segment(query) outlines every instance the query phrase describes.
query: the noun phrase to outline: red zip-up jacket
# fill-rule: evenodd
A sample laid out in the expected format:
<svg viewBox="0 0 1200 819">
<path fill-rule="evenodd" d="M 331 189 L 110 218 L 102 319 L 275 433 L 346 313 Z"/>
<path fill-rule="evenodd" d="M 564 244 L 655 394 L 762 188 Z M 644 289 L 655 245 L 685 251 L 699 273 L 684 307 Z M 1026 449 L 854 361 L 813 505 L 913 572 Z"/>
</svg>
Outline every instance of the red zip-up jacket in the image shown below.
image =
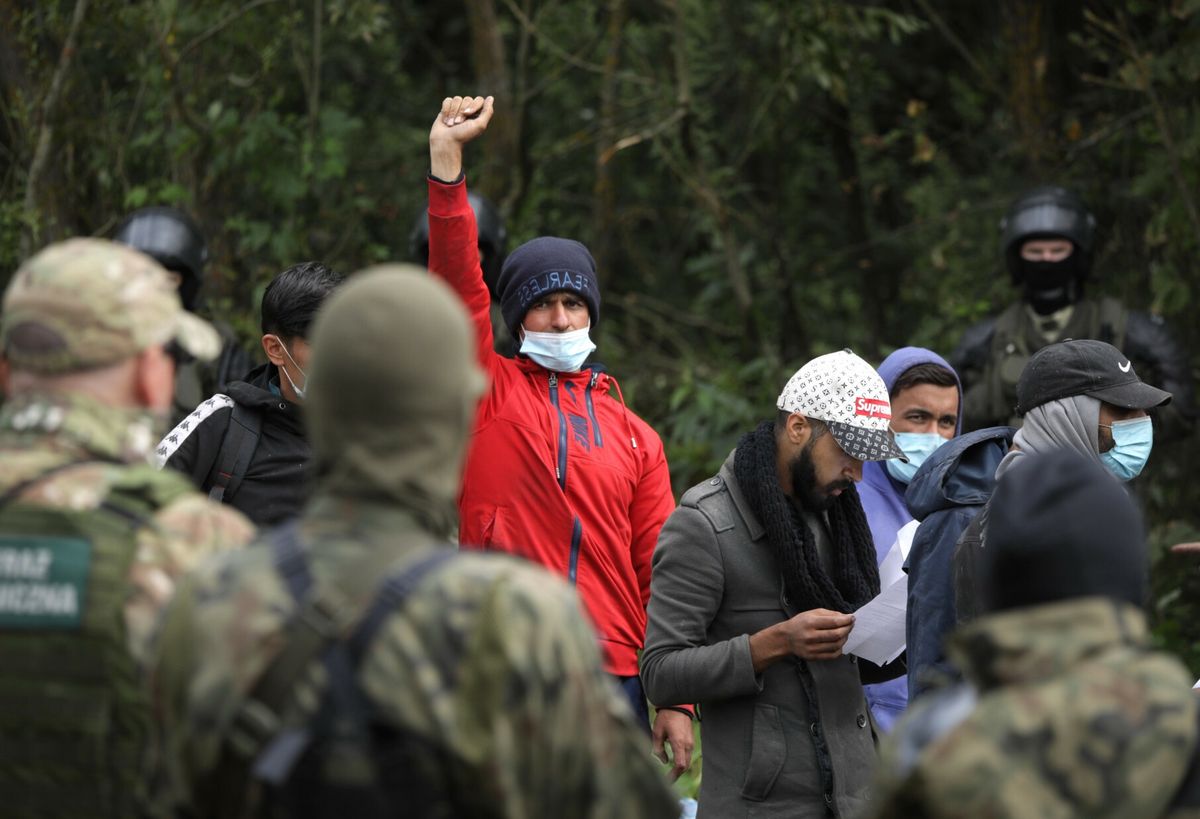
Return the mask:
<svg viewBox="0 0 1200 819">
<path fill-rule="evenodd" d="M 507 359 L 493 351 L 489 294 L 481 273 L 474 214 L 468 202 L 465 180 L 450 185 L 429 179 L 429 267 L 455 289 L 466 306 L 476 329 L 478 359 L 490 377 L 490 388 L 480 403 L 468 453 L 460 499 L 460 542 L 465 547 L 506 552 L 533 560 L 574 584 L 598 632 L 607 672 L 623 676 L 638 674 L 637 652 L 643 647 L 653 551 L 661 526 L 675 507 L 663 445 L 654 430 L 609 393 L 616 381 L 596 367 L 574 373 L 554 373 L 526 358 Z"/>
</svg>

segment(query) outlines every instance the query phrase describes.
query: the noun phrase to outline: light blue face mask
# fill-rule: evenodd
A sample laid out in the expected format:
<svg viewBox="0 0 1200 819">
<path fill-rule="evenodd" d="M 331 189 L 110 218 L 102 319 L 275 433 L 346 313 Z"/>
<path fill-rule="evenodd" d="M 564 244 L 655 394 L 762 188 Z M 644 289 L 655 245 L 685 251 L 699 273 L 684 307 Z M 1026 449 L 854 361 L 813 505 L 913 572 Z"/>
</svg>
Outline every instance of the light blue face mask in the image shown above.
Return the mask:
<svg viewBox="0 0 1200 819">
<path fill-rule="evenodd" d="M 1153 443 L 1153 424 L 1149 416 L 1120 421 L 1115 421 L 1110 425 L 1099 425 L 1108 427 L 1111 431 L 1115 445 L 1110 450 L 1100 453 L 1100 459 L 1104 466 L 1117 478 L 1122 481 L 1129 481 L 1141 472 L 1149 458 Z"/>
<path fill-rule="evenodd" d="M 897 481 L 908 484 L 928 457 L 948 440 L 936 433 L 895 432 L 894 437 L 897 444 L 909 460 L 908 464 L 898 459 L 890 459 L 885 462 L 888 473 Z"/>
<path fill-rule="evenodd" d="M 589 326 L 578 330 L 561 333 L 534 332 L 525 330 L 520 349 L 521 353 L 527 356 L 546 369 L 556 372 L 578 372 L 587 358 L 597 347 L 589 338 L 590 323 Z"/>
</svg>

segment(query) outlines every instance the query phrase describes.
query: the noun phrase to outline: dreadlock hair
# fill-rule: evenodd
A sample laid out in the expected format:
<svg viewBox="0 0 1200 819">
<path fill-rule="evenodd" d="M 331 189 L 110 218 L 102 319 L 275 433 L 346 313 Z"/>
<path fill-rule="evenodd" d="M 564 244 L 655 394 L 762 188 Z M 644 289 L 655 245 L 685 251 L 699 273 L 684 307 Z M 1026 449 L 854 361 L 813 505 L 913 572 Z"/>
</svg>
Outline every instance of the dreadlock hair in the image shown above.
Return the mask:
<svg viewBox="0 0 1200 819">
<path fill-rule="evenodd" d="M 825 608 L 845 613 L 852 612 L 879 593 L 879 580 L 874 544 L 857 491 L 853 486 L 842 492 L 826 511 L 833 556 L 832 576 L 822 566 L 815 538 L 798 503 L 784 494 L 779 484 L 777 468 L 777 438 L 791 413 L 781 411 L 774 422 L 766 421 L 742 437 L 737 446 L 734 467 L 735 476 L 751 509 L 766 529 L 768 540 L 777 559 L 789 601 L 799 609 Z M 819 419 L 807 419 L 814 430 L 803 452 L 808 453 L 815 442 L 830 430 Z"/>
</svg>

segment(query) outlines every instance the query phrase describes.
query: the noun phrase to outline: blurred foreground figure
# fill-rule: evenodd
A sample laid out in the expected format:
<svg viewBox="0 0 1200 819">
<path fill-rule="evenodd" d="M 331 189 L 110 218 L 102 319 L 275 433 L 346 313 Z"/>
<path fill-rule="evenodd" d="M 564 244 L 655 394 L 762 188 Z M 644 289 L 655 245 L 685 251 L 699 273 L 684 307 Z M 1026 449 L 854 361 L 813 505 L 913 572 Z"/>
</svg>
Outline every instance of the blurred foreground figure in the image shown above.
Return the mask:
<svg viewBox="0 0 1200 819">
<path fill-rule="evenodd" d="M 679 807 L 642 747 L 642 737 L 601 665 L 596 643 L 569 586 L 522 560 L 457 552 L 440 537 L 452 527 L 467 436 L 486 382 L 475 360 L 475 342 L 465 312 L 447 286 L 416 268 L 387 267 L 359 273 L 332 296 L 315 321 L 307 402 L 316 490 L 299 520 L 274 531 L 256 548 L 206 564 L 180 589 L 162 630 L 154 677 L 164 752 L 162 810 L 211 816 L 354 817 L 674 817 Z"/>
<path fill-rule="evenodd" d="M 990 535 L 979 564 L 983 616 L 953 634 L 949 651 L 965 673 L 966 683 L 926 696 L 911 706 L 883 748 L 874 817 L 932 818 L 1101 817 L 1128 819 L 1199 815 L 1200 789 L 1196 787 L 1197 705 L 1190 688 L 1191 675 L 1176 658 L 1151 649 L 1144 609 L 1147 582 L 1147 556 L 1140 517 L 1122 486 L 1094 460 L 1067 449 L 1028 456 L 1025 468 L 1000 478 L 993 497 Z"/>
<path fill-rule="evenodd" d="M 195 314 L 200 308 L 204 278 L 204 267 L 208 259 L 207 245 L 200 230 L 189 216 L 175 207 L 153 206 L 138 210 L 126 217 L 115 231 L 113 239 L 149 255 L 168 271 L 175 283 L 184 309 Z M 170 419 L 173 424 L 192 411 L 204 398 L 222 390 L 228 382 L 242 377 L 253 365 L 253 360 L 239 342 L 231 327 L 223 321 L 214 321 L 213 325 L 221 337 L 220 350 L 212 360 L 185 362 L 178 368 Z"/>
<path fill-rule="evenodd" d="M 1031 188 L 1016 199 L 1002 223 L 1002 250 L 1013 284 L 1021 289 L 1021 298 L 999 314 L 968 329 L 950 359 L 965 385 L 964 416 L 967 431 L 1002 424 L 1021 425 L 1015 414 L 1018 381 L 1028 359 L 1040 349 L 1054 342 L 1070 339 L 1093 339 L 1106 342 L 1125 352 L 1148 382 L 1173 394 L 1176 401 L 1162 412 L 1162 433 L 1175 436 L 1189 429 L 1193 413 L 1193 390 L 1187 354 L 1177 343 L 1160 317 L 1128 309 L 1114 298 L 1085 298 L 1084 286 L 1091 273 L 1096 229 L 1095 219 L 1078 195 L 1062 187 Z"/>
<path fill-rule="evenodd" d="M 252 525 L 235 511 L 207 501 L 180 474 L 159 472 L 147 461 L 171 403 L 175 357 L 215 355 L 220 345 L 213 329 L 184 310 L 165 270 L 144 254 L 101 239 L 75 239 L 46 247 L 15 273 L 3 300 L 2 339 L 8 401 L 0 413 L 0 689 L 5 704 L 0 709 L 0 812 L 6 817 L 120 817 L 136 815 L 141 792 L 140 766 L 149 741 L 150 711 L 140 672 L 154 625 L 179 576 L 207 554 L 248 541 Z"/>
</svg>

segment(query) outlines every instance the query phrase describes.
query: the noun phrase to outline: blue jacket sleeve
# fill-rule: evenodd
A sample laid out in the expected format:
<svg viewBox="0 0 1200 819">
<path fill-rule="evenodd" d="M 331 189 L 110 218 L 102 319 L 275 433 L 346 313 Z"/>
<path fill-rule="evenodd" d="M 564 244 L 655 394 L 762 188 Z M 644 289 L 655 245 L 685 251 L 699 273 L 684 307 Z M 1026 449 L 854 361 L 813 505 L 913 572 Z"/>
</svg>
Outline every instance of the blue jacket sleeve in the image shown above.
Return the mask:
<svg viewBox="0 0 1200 819">
<path fill-rule="evenodd" d="M 931 514 L 922 523 L 916 533 L 907 562 L 908 588 L 906 623 L 909 699 L 910 703 L 928 689 L 931 676 L 951 671 L 944 659 L 944 640 L 956 625 L 956 616 L 953 577 L 953 557 L 957 539 L 978 511 L 979 507 L 956 507 Z"/>
</svg>

